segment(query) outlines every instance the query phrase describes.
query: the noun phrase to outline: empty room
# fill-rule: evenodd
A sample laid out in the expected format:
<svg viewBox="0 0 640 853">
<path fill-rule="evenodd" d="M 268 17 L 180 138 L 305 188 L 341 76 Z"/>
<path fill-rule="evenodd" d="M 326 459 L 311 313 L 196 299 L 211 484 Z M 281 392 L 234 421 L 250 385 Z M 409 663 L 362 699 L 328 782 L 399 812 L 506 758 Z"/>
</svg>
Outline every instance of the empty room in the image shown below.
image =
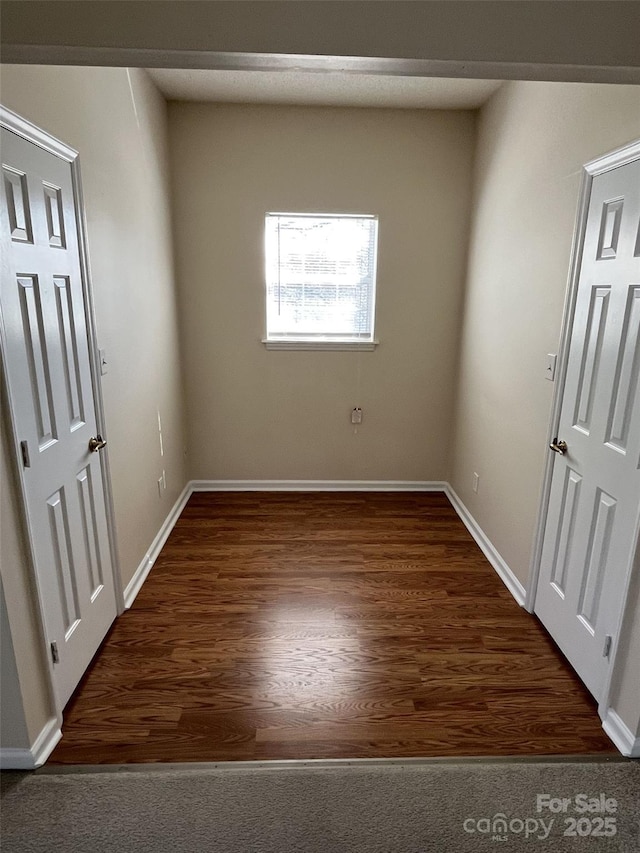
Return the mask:
<svg viewBox="0 0 640 853">
<path fill-rule="evenodd" d="M 198 43 L 199 10 L 176 30 L 171 60 L 146 40 L 142 11 L 123 37 L 114 18 L 75 8 L 72 27 L 50 9 L 84 4 L 7 3 L 2 84 L 2 382 L 2 767 L 232 761 L 640 754 L 638 511 L 640 496 L 640 311 L 640 87 L 633 63 L 565 55 L 552 61 L 532 48 L 507 61 L 495 45 L 462 72 L 459 62 L 386 54 L 360 46 L 347 51 L 338 36 L 349 20 L 334 22 L 335 48 L 305 65 L 310 36 L 302 31 L 269 51 L 270 12 L 261 12 L 264 46 L 247 47 L 239 25 L 255 4 L 183 4 L 237 8 L 238 56 L 230 62 L 234 31 L 222 25 L 208 61 Z M 47 26 L 14 7 L 36 6 Z M 331 32 L 325 12 L 309 32 Z M 337 62 L 346 56 L 369 58 L 367 67 Z"/>
</svg>

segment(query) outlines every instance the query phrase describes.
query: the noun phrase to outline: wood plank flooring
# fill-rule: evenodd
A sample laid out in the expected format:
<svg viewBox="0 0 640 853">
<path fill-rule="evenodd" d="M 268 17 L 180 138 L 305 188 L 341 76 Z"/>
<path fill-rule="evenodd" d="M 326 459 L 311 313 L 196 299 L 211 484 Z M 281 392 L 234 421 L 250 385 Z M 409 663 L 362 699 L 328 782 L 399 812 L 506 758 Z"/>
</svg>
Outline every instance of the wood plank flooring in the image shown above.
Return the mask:
<svg viewBox="0 0 640 853">
<path fill-rule="evenodd" d="M 616 753 L 600 725 L 595 704 L 538 622 L 515 603 L 442 494 L 340 493 L 203 493 L 190 500 L 132 608 L 118 619 L 66 710 L 62 738 L 50 763 L 104 763 L 380 757 Z"/>
</svg>

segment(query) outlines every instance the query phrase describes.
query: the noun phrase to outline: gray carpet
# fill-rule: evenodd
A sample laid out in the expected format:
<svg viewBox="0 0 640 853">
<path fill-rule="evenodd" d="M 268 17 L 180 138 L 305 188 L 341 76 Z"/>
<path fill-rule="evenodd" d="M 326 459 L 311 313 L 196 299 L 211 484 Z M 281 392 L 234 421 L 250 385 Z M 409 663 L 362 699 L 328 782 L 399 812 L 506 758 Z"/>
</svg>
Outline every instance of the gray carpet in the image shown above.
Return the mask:
<svg viewBox="0 0 640 853">
<path fill-rule="evenodd" d="M 2 773 L 2 853 L 169 853 L 388 853 L 459 853 L 504 850 L 640 853 L 640 762 L 614 758 L 610 760 L 514 761 L 437 761 L 310 763 L 139 766 L 114 768 L 45 768 L 32 774 Z M 552 812 L 546 803 L 537 811 L 537 797 L 546 794 L 559 800 L 549 804 L 567 811 Z M 604 807 L 605 811 L 584 811 L 584 805 Z M 506 824 L 493 821 L 498 812 L 506 817 Z"/>
</svg>

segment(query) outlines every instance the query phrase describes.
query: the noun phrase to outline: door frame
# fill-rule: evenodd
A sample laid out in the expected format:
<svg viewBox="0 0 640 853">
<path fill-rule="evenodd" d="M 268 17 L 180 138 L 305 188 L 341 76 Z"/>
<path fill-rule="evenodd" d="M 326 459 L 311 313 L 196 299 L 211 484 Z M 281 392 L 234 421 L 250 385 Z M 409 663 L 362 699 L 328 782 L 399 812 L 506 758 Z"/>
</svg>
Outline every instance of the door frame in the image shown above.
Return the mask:
<svg viewBox="0 0 640 853">
<path fill-rule="evenodd" d="M 592 184 L 595 177 L 640 158 L 640 140 L 636 140 L 586 163 L 583 167 L 570 259 L 569 272 L 560 337 L 557 372 L 546 444 L 547 448 L 557 434 L 565 388 L 571 338 L 574 320 L 582 255 L 583 251 Z M 537 519 L 528 588 L 525 600 L 525 608 L 533 614 L 540 573 L 543 545 L 548 512 L 554 461 L 554 455 L 547 451 L 546 456 L 540 503 Z M 609 667 L 598 709 L 600 717 L 604 719 L 609 709 L 613 675 L 616 669 L 619 642 L 633 570 L 633 556 L 625 570 L 622 603 L 613 640 Z M 634 535 L 636 544 L 640 541 L 640 518 L 639 514 Z"/>
<path fill-rule="evenodd" d="M 100 363 L 96 331 L 95 311 L 88 250 L 87 230 L 78 151 L 0 104 L 0 126 L 70 164 L 73 193 L 73 203 L 77 226 L 81 284 L 86 321 L 92 391 L 98 434 L 107 435 L 100 377 Z M 7 352 L 4 320 L 0 305 L 0 354 L 4 366 L 3 377 L 8 405 L 8 424 L 13 451 L 13 461 L 21 496 L 20 516 L 26 532 L 30 578 L 36 591 L 34 610 L 39 627 L 40 638 L 46 663 L 47 685 L 51 703 L 59 722 L 62 722 L 62 708 L 58 706 L 53 665 L 47 641 L 45 616 L 46 608 L 37 571 L 33 544 L 34 538 L 27 510 L 27 500 L 23 467 L 20 463 L 19 435 L 6 374 Z M 124 612 L 124 596 L 119 568 L 113 499 L 107 446 L 103 451 L 102 486 L 105 501 L 106 519 L 116 602 L 117 616 Z"/>
</svg>

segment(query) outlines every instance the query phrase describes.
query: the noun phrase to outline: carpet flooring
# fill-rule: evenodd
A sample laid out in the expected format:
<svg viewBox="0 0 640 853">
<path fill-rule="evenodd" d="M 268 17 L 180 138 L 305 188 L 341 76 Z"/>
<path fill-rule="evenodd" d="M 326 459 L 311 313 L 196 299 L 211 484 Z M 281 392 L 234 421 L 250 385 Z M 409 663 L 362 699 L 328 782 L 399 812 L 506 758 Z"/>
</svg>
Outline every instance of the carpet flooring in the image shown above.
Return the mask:
<svg viewBox="0 0 640 853">
<path fill-rule="evenodd" d="M 126 766 L 115 768 L 45 768 L 32 774 L 2 773 L 2 850 L 6 853 L 170 853 L 431 853 L 468 853 L 489 850 L 609 853 L 637 853 L 640 849 L 640 762 L 620 759 L 510 760 L 433 760 L 426 761 L 288 762 Z"/>
</svg>

